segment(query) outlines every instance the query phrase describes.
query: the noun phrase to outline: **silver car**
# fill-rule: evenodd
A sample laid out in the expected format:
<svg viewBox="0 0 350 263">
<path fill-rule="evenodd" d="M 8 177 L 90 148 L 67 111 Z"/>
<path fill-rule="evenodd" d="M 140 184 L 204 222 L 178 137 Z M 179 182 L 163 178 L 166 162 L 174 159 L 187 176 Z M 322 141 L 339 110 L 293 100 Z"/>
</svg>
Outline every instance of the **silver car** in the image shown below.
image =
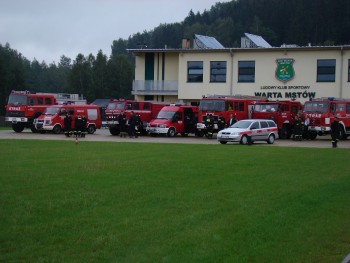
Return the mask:
<svg viewBox="0 0 350 263">
<path fill-rule="evenodd" d="M 243 120 L 237 122 L 228 128 L 225 129 L 218 132 L 217 139 L 221 144 L 225 144 L 228 142 L 239 142 L 242 144 L 248 144 L 249 140 L 252 142 L 257 141 L 265 141 L 270 144 L 273 144 L 278 137 L 278 129 L 276 124 L 273 120 L 261 119 L 263 120 L 257 119 L 249 119 Z"/>
</svg>

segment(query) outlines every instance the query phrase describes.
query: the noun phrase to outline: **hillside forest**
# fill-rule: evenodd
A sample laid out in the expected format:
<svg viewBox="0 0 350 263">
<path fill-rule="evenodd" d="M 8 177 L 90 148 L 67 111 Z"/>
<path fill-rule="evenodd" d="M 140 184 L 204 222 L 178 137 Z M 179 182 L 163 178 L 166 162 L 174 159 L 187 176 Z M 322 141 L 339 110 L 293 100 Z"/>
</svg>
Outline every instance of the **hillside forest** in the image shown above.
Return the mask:
<svg viewBox="0 0 350 263">
<path fill-rule="evenodd" d="M 350 1 L 343 0 L 232 0 L 231 2 L 217 3 L 201 13 L 194 13 L 191 9 L 182 22 L 167 24 L 161 24 L 152 30 L 131 34 L 128 39 L 119 39 L 112 41 L 110 54 L 104 54 L 101 50 L 96 54 L 79 54 L 73 59 L 62 54 L 60 62 L 48 64 L 44 61 L 30 61 L 21 54 L 19 50 L 12 49 L 10 43 L 0 43 L 0 115 L 3 115 L 7 97 L 12 90 L 28 90 L 34 92 L 82 93 L 90 103 L 97 98 L 131 98 L 132 81 L 134 77 L 134 63 L 132 55 L 128 53 L 126 49 L 149 48 L 180 48 L 183 38 L 193 39 L 194 34 L 206 35 L 214 37 L 226 47 L 239 47 L 241 38 L 245 32 L 260 35 L 273 46 L 279 46 L 283 44 L 295 44 L 300 46 L 313 45 L 344 45 L 350 43 Z"/>
</svg>

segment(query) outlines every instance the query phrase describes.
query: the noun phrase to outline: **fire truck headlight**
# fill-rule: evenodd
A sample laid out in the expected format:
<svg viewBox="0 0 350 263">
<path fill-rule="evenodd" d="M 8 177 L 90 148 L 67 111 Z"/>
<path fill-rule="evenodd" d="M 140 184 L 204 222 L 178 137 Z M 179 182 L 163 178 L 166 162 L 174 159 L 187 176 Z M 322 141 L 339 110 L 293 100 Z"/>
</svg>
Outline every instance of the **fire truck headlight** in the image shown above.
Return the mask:
<svg viewBox="0 0 350 263">
<path fill-rule="evenodd" d="M 160 124 L 159 127 L 162 128 L 166 128 L 166 124 Z"/>
</svg>

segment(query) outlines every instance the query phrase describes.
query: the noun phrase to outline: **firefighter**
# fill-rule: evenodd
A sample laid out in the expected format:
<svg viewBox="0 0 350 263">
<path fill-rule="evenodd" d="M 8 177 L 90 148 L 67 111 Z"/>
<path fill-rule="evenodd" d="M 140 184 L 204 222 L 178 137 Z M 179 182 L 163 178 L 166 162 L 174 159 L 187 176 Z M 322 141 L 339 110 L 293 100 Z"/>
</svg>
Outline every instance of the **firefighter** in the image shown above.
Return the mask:
<svg viewBox="0 0 350 263">
<path fill-rule="evenodd" d="M 126 121 L 127 123 L 126 115 L 124 111 L 121 111 L 121 112 L 118 117 L 119 127 L 120 131 L 120 135 L 121 139 L 123 137 L 125 138 L 127 133 L 126 130 Z"/>
<path fill-rule="evenodd" d="M 72 118 L 68 112 L 67 111 L 65 115 L 64 122 L 65 136 L 68 137 L 71 135 L 71 128 Z"/>
<path fill-rule="evenodd" d="M 218 119 L 218 129 L 219 131 L 224 129 L 226 127 L 226 123 L 225 119 L 221 113 Z"/>
<path fill-rule="evenodd" d="M 81 120 L 81 137 L 85 137 L 85 136 L 87 132 L 87 119 L 85 115 L 83 113 Z"/>
<path fill-rule="evenodd" d="M 302 140 L 303 128 L 303 123 L 298 115 L 297 117 L 296 115 L 296 119 L 294 123 L 294 140 L 298 140 L 300 141 Z"/>
<path fill-rule="evenodd" d="M 205 122 L 207 132 L 206 134 L 207 138 L 212 138 L 213 136 L 214 123 L 212 114 L 208 114 L 210 115 L 207 115 L 206 124 Z"/>
<path fill-rule="evenodd" d="M 338 117 L 334 117 L 334 121 L 331 124 L 331 130 L 332 146 L 333 148 L 337 148 L 338 146 L 337 144 L 340 138 L 340 129 L 342 128 L 339 122 Z"/>
<path fill-rule="evenodd" d="M 132 138 L 134 137 L 137 138 L 136 131 L 135 133 L 136 121 L 136 117 L 133 111 L 131 111 L 130 114 L 129 121 L 128 119 L 129 131 L 129 137 Z"/>
<path fill-rule="evenodd" d="M 136 131 L 136 137 L 140 136 L 142 131 L 143 131 L 143 123 L 141 119 L 139 114 L 137 115 L 136 116 L 136 123 L 135 127 Z"/>
<path fill-rule="evenodd" d="M 78 114 L 75 119 L 75 130 L 74 134 L 76 137 L 80 137 L 81 135 L 82 123 L 82 119 L 80 115 L 81 114 Z"/>
</svg>

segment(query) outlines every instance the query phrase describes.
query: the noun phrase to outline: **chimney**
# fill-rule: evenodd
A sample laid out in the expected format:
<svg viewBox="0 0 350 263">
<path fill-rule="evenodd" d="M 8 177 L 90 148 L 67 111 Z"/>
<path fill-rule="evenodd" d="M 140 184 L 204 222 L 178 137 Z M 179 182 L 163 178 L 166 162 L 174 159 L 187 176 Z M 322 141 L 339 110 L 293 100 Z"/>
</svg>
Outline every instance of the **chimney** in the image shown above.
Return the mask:
<svg viewBox="0 0 350 263">
<path fill-rule="evenodd" d="M 190 47 L 190 39 L 182 39 L 182 49 L 189 49 Z"/>
</svg>

